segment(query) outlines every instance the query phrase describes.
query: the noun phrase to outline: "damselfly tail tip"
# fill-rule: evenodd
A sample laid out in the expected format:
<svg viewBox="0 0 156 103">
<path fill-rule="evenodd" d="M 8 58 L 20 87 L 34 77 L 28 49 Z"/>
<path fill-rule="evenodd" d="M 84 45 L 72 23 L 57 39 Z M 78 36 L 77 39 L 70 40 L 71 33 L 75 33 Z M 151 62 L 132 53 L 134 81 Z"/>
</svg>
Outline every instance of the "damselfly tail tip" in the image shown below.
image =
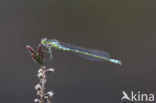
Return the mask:
<svg viewBox="0 0 156 103">
<path fill-rule="evenodd" d="M 111 62 L 117 64 L 122 65 L 122 62 L 118 60 L 112 59 L 110 59 Z"/>
<path fill-rule="evenodd" d="M 123 62 L 119 61 L 119 65 L 122 65 L 122 63 Z"/>
</svg>

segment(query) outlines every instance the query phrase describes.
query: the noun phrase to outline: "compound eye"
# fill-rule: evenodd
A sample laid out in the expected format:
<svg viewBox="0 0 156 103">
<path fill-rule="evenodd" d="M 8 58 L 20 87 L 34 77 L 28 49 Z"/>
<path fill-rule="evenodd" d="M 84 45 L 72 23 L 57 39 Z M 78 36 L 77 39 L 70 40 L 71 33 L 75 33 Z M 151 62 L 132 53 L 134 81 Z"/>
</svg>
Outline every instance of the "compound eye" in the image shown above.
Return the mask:
<svg viewBox="0 0 156 103">
<path fill-rule="evenodd" d="M 51 45 L 49 44 L 46 45 L 49 47 L 51 47 Z"/>
</svg>

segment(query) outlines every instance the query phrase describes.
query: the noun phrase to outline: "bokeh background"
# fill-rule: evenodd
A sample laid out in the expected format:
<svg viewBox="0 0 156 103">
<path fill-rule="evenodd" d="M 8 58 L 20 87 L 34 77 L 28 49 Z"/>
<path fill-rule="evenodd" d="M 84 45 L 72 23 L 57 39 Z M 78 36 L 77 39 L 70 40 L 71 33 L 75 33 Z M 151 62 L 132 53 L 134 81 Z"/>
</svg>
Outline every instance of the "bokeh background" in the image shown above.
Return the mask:
<svg viewBox="0 0 156 103">
<path fill-rule="evenodd" d="M 124 61 L 122 66 L 106 62 L 101 62 L 89 61 L 74 55 L 71 53 L 64 52 L 57 50 L 53 50 L 54 54 L 54 59 L 48 65 L 48 67 L 53 67 L 57 71 L 53 74 L 48 76 L 47 90 L 54 90 L 55 94 L 54 98 L 52 99 L 53 103 L 120 103 L 123 90 L 129 93 L 132 91 L 144 93 L 151 93 L 156 94 L 156 15 L 156 0 L 0 0 L 0 75 L 0 102 L 5 103 L 33 103 L 33 99 L 37 97 L 34 87 L 38 82 L 36 75 L 39 66 L 33 62 L 26 48 L 26 45 L 30 45 L 36 48 L 39 43 L 41 38 L 46 37 L 50 39 L 57 39 L 61 41 L 77 45 L 84 47 L 93 48 L 109 52 L 113 58 Z"/>
</svg>

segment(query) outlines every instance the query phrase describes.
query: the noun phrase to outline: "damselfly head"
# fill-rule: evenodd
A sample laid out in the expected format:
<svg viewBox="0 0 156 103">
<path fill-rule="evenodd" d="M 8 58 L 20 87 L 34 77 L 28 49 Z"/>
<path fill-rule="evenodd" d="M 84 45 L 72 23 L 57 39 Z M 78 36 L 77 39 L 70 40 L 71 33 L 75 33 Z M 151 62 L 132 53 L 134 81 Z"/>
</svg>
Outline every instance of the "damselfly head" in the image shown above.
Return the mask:
<svg viewBox="0 0 156 103">
<path fill-rule="evenodd" d="M 43 38 L 41 39 L 41 43 L 43 46 L 47 45 L 48 40 L 46 39 L 48 38 Z"/>
<path fill-rule="evenodd" d="M 53 47 L 57 47 L 60 43 L 58 40 L 54 39 L 50 39 L 48 40 L 47 38 L 43 38 L 42 40 L 41 38 L 41 44 L 45 47 L 49 47 L 47 48 Z"/>
</svg>

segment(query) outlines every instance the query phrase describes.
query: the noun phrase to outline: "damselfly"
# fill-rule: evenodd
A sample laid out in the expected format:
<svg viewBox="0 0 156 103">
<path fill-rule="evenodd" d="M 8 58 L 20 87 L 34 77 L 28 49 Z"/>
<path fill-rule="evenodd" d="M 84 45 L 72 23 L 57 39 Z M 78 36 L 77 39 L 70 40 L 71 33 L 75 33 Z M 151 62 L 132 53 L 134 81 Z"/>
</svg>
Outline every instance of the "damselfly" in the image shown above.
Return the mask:
<svg viewBox="0 0 156 103">
<path fill-rule="evenodd" d="M 57 40 L 53 39 L 48 40 L 47 38 L 43 38 L 42 40 L 41 38 L 41 44 L 49 50 L 50 55 L 50 59 L 52 59 L 53 58 L 52 53 L 52 48 L 54 48 L 65 51 L 73 52 L 75 54 L 80 56 L 81 57 L 85 58 L 89 60 L 100 61 L 108 61 L 116 64 L 120 64 L 121 66 L 122 62 L 121 61 L 114 59 L 111 58 L 109 54 L 110 53 L 104 52 L 106 51 L 102 51 L 91 49 L 89 49 L 73 45 L 64 43 Z"/>
</svg>

